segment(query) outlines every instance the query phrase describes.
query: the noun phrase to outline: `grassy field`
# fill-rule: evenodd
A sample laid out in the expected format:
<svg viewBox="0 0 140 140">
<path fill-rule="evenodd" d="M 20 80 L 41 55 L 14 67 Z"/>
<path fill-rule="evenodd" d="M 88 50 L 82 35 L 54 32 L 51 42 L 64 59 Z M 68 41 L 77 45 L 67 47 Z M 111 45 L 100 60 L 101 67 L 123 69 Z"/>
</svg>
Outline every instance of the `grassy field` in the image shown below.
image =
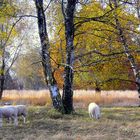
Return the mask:
<svg viewBox="0 0 140 140">
<path fill-rule="evenodd" d="M 140 140 L 140 107 L 136 107 L 140 104 L 139 103 L 138 95 L 136 91 L 103 91 L 97 94 L 92 90 L 78 90 L 74 91 L 74 106 L 76 113 L 72 115 L 63 115 L 53 110 L 52 107 L 50 98 L 48 90 L 34 91 L 30 90 L 26 91 L 27 90 L 19 91 L 14 90 L 12 91 L 5 91 L 1 102 L 0 103 L 2 106 L 5 102 L 9 102 L 12 104 L 26 104 L 28 107 L 28 115 L 26 124 L 22 124 L 22 120 L 20 120 L 18 128 L 5 122 L 3 128 L 0 128 L 0 140 Z M 88 115 L 87 109 L 89 102 L 95 102 L 101 106 L 101 112 L 102 116 L 100 120 L 90 119 Z"/>
<path fill-rule="evenodd" d="M 22 120 L 20 120 L 18 128 L 13 126 L 5 123 L 3 128 L 0 129 L 0 140 L 140 140 L 140 108 L 136 107 L 101 107 L 102 117 L 102 118 L 98 120 L 90 119 L 88 115 L 87 109 L 83 109 L 79 108 L 76 109 L 76 113 L 72 115 L 62 115 L 50 108 L 46 106 L 42 107 L 32 106 L 28 107 L 28 116 L 26 124 L 22 124 Z"/>
</svg>

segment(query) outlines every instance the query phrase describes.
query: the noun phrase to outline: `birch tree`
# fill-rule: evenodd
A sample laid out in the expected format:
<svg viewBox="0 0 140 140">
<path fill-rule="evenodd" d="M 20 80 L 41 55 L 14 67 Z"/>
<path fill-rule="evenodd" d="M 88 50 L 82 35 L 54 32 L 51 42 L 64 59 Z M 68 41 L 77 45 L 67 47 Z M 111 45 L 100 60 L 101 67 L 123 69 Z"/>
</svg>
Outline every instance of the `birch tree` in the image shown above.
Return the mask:
<svg viewBox="0 0 140 140">
<path fill-rule="evenodd" d="M 11 61 L 10 59 L 11 64 L 7 67 L 8 60 L 7 59 L 7 54 L 9 54 L 8 50 L 7 52 L 7 47 L 11 44 L 12 40 L 16 35 L 16 31 L 15 28 L 16 24 L 20 21 L 20 18 L 16 20 L 11 21 L 12 15 L 13 17 L 16 13 L 16 8 L 12 5 L 12 1 L 8 0 L 10 1 L 6 0 L 8 1 L 1 1 L 0 6 L 0 17 L 1 15 L 0 24 L 0 58 L 1 56 L 0 61 L 0 98 L 1 100 L 4 88 L 5 76 L 9 71 L 16 59 L 18 54 L 18 48 L 16 49 L 14 53 L 14 57 L 12 58 L 10 57 Z"/>
<path fill-rule="evenodd" d="M 64 113 L 69 114 L 74 111 L 73 106 L 73 73 L 74 51 L 74 47 L 73 43 L 74 39 L 74 15 L 76 4 L 76 0 L 69 0 L 64 3 L 62 0 L 62 10 L 64 18 L 65 28 L 66 49 L 66 58 L 65 71 L 64 82 L 62 100 L 61 98 L 56 80 L 55 81 L 54 74 L 52 68 L 51 62 L 50 51 L 49 53 L 50 45 L 47 31 L 46 24 L 46 20 L 43 7 L 43 0 L 35 0 L 36 10 L 37 10 L 38 22 L 39 35 L 40 37 L 42 52 L 42 62 L 44 70 L 45 78 L 46 78 L 46 82 L 48 85 L 50 91 L 53 104 L 56 109 L 60 110 L 64 109 Z"/>
<path fill-rule="evenodd" d="M 129 46 L 127 42 L 127 38 L 126 38 L 122 27 L 117 14 L 116 11 L 118 9 L 119 5 L 118 1 L 116 0 L 111 1 L 111 0 L 110 1 L 110 4 L 112 4 L 111 9 L 114 4 L 115 11 L 114 9 L 114 16 L 117 32 L 118 30 L 118 36 L 119 34 L 120 41 L 122 44 L 122 46 L 129 62 L 132 70 L 133 70 L 133 72 L 135 80 L 137 87 L 137 88 L 139 95 L 139 99 L 140 97 L 140 70 L 137 63 L 136 62 L 135 58 L 134 57 L 131 53 L 129 49 Z"/>
<path fill-rule="evenodd" d="M 46 26 L 46 19 L 44 11 L 43 2 L 43 0 L 35 0 L 36 9 L 38 22 L 39 38 L 40 36 L 41 48 L 42 49 L 41 52 L 43 69 L 44 69 L 45 80 L 48 86 L 51 96 L 51 97 L 53 104 L 54 108 L 60 111 L 64 110 L 63 109 L 63 107 L 61 97 L 57 83 L 54 77 L 54 74 L 52 69 L 51 62 L 50 51 L 49 53 L 50 46 L 49 39 Z"/>
<path fill-rule="evenodd" d="M 65 8 L 64 4 L 62 0 L 62 10 L 64 18 L 65 30 L 66 49 L 66 58 L 65 75 L 64 79 L 63 94 L 63 103 L 65 111 L 69 114 L 70 113 L 73 111 L 73 82 L 74 70 L 73 66 L 74 62 L 74 43 L 73 45 L 74 39 L 74 16 L 76 5 L 76 0 L 67 0 Z"/>
</svg>

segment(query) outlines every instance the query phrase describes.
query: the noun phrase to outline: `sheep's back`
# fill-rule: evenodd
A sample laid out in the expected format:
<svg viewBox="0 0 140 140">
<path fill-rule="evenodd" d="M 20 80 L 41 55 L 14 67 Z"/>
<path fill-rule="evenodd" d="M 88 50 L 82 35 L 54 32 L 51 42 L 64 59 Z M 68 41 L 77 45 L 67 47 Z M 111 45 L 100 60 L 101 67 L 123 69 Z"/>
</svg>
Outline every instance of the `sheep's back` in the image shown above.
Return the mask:
<svg viewBox="0 0 140 140">
<path fill-rule="evenodd" d="M 0 110 L 1 114 L 0 112 L 1 116 L 7 117 L 16 116 L 17 116 L 17 109 L 13 108 L 15 107 L 9 106 L 3 106 L 5 107 L 1 107 Z"/>
<path fill-rule="evenodd" d="M 98 105 L 95 103 L 90 103 L 88 107 L 88 111 L 90 112 L 94 110 L 92 109 L 98 108 Z"/>
</svg>

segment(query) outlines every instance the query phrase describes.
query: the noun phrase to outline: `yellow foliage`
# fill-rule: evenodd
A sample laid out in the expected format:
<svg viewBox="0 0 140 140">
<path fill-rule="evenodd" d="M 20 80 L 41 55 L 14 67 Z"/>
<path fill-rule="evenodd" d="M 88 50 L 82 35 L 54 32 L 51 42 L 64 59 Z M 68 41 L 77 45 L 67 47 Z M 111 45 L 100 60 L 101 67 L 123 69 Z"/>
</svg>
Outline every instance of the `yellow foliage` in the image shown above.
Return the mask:
<svg viewBox="0 0 140 140">
<path fill-rule="evenodd" d="M 112 9 L 108 6 L 104 7 L 103 8 L 100 2 L 96 0 L 92 0 L 90 3 L 82 7 L 76 14 L 76 18 L 74 19 L 75 25 L 75 36 L 74 40 L 75 52 L 75 56 L 81 55 L 94 50 L 100 53 L 93 53 L 84 56 L 76 60 L 74 66 L 74 70 L 80 72 L 75 74 L 75 78 L 74 80 L 76 87 L 92 88 L 96 86 L 95 81 L 104 81 L 111 77 L 115 78 L 120 76 L 126 80 L 130 74 L 129 63 L 125 64 L 126 62 L 126 58 L 124 54 L 111 56 L 110 55 L 111 59 L 105 55 L 112 53 L 119 52 L 123 52 L 122 44 L 115 25 L 116 24 L 115 17 L 115 13 L 118 17 L 122 28 L 123 28 L 124 32 L 129 44 L 130 50 L 134 50 L 138 47 L 137 44 L 132 41 L 132 36 L 135 32 L 135 34 L 139 34 L 138 27 L 139 21 L 133 13 L 129 13 L 126 11 L 126 7 L 122 5 L 118 8 L 114 10 L 110 11 Z M 51 56 L 56 62 L 52 61 L 54 67 L 57 67 L 56 63 L 61 64 L 65 59 L 66 48 L 65 35 L 65 31 L 64 27 L 63 18 L 60 14 L 61 7 L 58 6 L 55 19 L 57 24 L 55 24 L 55 30 L 54 37 L 51 44 L 52 48 L 50 51 L 52 53 Z M 103 17 L 99 19 L 102 21 L 95 21 L 91 20 L 88 22 L 82 23 L 85 19 L 94 18 L 98 17 Z M 114 81 L 114 89 L 118 89 L 121 85 L 121 81 Z M 105 90 L 110 88 L 109 83 L 104 86 Z M 84 73 L 80 73 L 81 70 Z"/>
<path fill-rule="evenodd" d="M 11 4 L 7 1 L 6 0 L 4 5 L 3 3 L 3 6 L 0 7 L 0 26 L 1 24 L 0 29 L 0 40 L 3 40 L 3 42 L 8 43 L 10 43 L 13 39 L 16 35 L 17 37 L 17 32 L 16 28 L 13 28 L 13 25 L 15 21 L 13 20 L 13 16 L 15 15 L 17 10 L 16 6 Z"/>
</svg>

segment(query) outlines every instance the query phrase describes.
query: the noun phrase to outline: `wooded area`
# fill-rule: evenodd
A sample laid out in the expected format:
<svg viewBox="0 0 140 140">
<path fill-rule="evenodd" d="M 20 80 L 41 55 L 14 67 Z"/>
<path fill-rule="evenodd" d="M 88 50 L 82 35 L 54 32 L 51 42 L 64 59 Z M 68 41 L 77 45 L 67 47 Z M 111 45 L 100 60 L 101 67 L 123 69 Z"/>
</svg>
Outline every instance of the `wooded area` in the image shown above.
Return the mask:
<svg viewBox="0 0 140 140">
<path fill-rule="evenodd" d="M 58 110 L 68 114 L 74 111 L 73 102 L 73 89 L 94 89 L 99 91 L 102 90 L 124 90 L 129 89 L 138 91 L 140 98 L 140 43 L 140 0 L 43 0 L 22 0 L 18 1 L 12 0 L 0 0 L 0 100 L 4 89 L 34 89 L 36 90 L 48 88 L 50 92 L 54 107 Z M 63 93 L 61 98 L 60 89 L 62 89 Z"/>
</svg>

